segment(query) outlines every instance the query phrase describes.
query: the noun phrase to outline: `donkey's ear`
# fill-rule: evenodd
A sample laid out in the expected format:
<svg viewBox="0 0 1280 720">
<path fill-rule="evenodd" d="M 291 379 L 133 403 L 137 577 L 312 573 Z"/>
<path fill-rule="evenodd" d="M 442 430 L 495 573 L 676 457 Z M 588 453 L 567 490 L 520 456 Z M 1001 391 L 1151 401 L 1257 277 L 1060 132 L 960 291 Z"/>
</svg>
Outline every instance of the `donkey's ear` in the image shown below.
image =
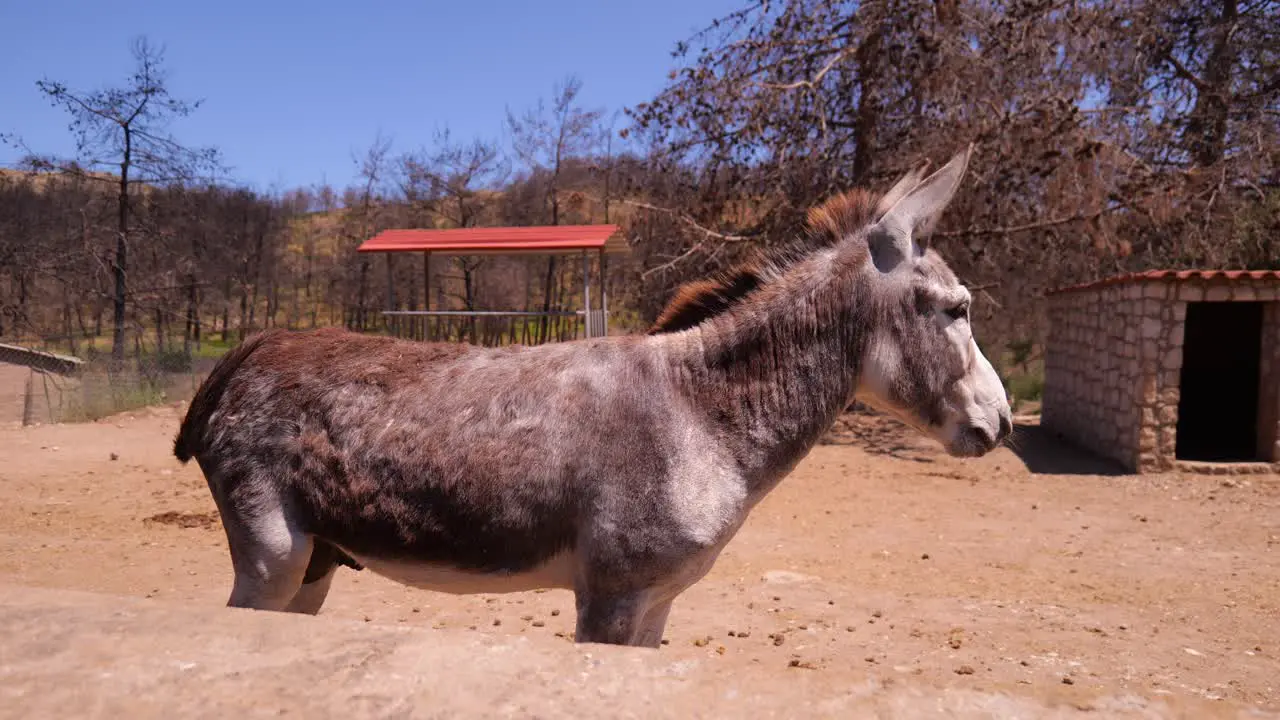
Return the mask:
<svg viewBox="0 0 1280 720">
<path fill-rule="evenodd" d="M 972 142 L 965 150 L 953 156 L 948 163 L 918 184 L 889 207 L 881 218 L 876 229 L 896 240 L 905 256 L 910 257 L 912 241 L 922 239 L 932 230 L 938 218 L 953 198 L 965 174 L 973 148 Z M 890 193 L 899 189 L 897 185 Z"/>
<path fill-rule="evenodd" d="M 923 164 L 909 171 L 901 178 L 885 193 L 877 204 L 876 213 L 876 219 L 882 216 L 895 205 L 912 190 L 920 184 L 929 165 L 927 158 Z"/>
</svg>

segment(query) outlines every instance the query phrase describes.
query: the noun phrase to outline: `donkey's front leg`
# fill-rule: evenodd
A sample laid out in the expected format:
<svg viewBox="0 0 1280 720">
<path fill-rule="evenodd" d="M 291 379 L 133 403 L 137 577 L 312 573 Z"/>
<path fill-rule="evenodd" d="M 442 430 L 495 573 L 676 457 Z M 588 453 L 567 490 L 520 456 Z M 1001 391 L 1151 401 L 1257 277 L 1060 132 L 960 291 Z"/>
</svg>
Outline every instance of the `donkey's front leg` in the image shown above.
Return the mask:
<svg viewBox="0 0 1280 720">
<path fill-rule="evenodd" d="M 658 648 L 661 644 L 667 620 L 673 601 L 669 599 L 652 605 L 644 615 L 637 637 L 634 644 L 643 647 Z"/>
<path fill-rule="evenodd" d="M 652 606 L 649 600 L 649 593 L 645 591 L 604 593 L 577 591 L 576 596 L 577 618 L 575 638 L 576 642 L 590 642 L 623 645 L 640 645 L 639 641 L 647 628 L 646 619 Z"/>
</svg>

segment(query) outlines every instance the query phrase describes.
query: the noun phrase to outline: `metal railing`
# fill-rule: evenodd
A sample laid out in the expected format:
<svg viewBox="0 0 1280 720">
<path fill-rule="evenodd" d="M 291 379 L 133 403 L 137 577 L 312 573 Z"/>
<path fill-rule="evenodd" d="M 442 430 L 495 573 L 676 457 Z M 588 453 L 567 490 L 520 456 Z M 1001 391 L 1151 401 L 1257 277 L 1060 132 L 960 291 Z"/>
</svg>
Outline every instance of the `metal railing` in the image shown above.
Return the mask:
<svg viewBox="0 0 1280 720">
<path fill-rule="evenodd" d="M 607 334 L 607 311 L 597 309 L 589 311 L 382 311 L 388 333 L 401 338 L 432 342 L 466 342 L 488 346 L 516 344 L 529 345 L 572 340 L 582 337 L 599 337 Z"/>
</svg>

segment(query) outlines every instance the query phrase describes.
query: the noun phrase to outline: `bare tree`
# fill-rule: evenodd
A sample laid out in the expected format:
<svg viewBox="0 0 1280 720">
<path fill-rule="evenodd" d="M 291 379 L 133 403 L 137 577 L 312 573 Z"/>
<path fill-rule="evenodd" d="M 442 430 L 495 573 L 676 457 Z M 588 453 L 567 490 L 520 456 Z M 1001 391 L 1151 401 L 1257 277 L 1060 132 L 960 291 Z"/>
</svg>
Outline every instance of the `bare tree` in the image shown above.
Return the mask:
<svg viewBox="0 0 1280 720">
<path fill-rule="evenodd" d="M 355 254 L 356 246 L 386 226 L 460 227 L 588 223 L 600 215 L 624 227 L 635 252 L 610 267 L 614 307 L 652 319 L 675 287 L 774 239 L 801 239 L 805 210 L 830 195 L 858 185 L 877 187 L 925 160 L 937 160 L 972 140 L 978 145 L 968 184 L 932 238 L 975 294 L 986 346 L 1003 346 L 1014 363 L 1029 367 L 1045 325 L 1043 289 L 1129 270 L 1190 266 L 1280 268 L 1280 79 L 1280 0 L 1009 1 L 1003 0 L 774 0 L 747 3 L 678 47 L 678 64 L 663 92 L 629 111 L 631 122 L 615 138 L 601 113 L 583 107 L 580 83 L 570 77 L 529 111 L 506 113 L 517 172 L 512 176 L 492 142 L 459 142 L 445 133 L 421 152 L 395 158 L 382 136 L 356 160 L 360 180 L 340 194 L 325 186 L 292 199 L 192 178 L 216 170 L 213 151 L 184 148 L 169 133 L 170 124 L 199 106 L 169 97 L 159 52 L 139 41 L 136 73 L 118 88 L 83 94 L 46 80 L 38 88 L 70 115 L 79 150 L 73 158 L 30 157 L 31 174 L 0 171 L 0 334 L 68 348 L 111 331 L 115 359 L 130 342 L 188 350 L 202 338 L 231 337 L 277 322 L 278 310 L 291 308 L 289 324 L 375 326 L 371 307 L 386 289 L 389 304 L 414 308 L 423 267 L 387 257 L 386 288 L 371 256 Z M 496 298 L 549 312 L 566 304 L 577 263 L 486 260 L 482 278 L 479 258 L 453 258 L 436 297 L 473 310 Z M 568 333 L 546 320 L 511 329 L 511 341 L 533 342 Z M 469 322 L 461 333 L 480 340 Z"/>
<path fill-rule="evenodd" d="M 131 47 L 136 69 L 124 86 L 86 92 L 76 91 L 57 81 L 45 79 L 36 84 L 52 103 L 71 116 L 70 128 L 77 141 L 77 155 L 73 161 L 32 155 L 28 163 L 35 169 L 52 169 L 113 183 L 116 188 L 116 244 L 110 267 L 114 278 L 112 359 L 117 366 L 123 363 L 129 283 L 129 257 L 131 234 L 131 196 L 136 185 L 173 183 L 216 171 L 219 167 L 216 149 L 184 147 L 167 130 L 173 120 L 188 116 L 198 108 L 201 102 L 179 100 L 169 93 L 162 49 L 152 45 L 144 38 L 138 38 Z"/>
<path fill-rule="evenodd" d="M 347 213 L 344 219 L 344 232 L 348 247 L 353 249 L 382 228 L 384 199 L 382 193 L 382 185 L 388 178 L 391 141 L 379 133 L 363 156 L 354 159 L 359 168 L 359 177 L 363 183 L 359 189 L 349 193 L 346 203 Z M 359 257 L 357 302 L 354 326 L 363 329 L 367 328 L 369 315 L 368 305 L 370 260 L 366 254 Z"/>
<path fill-rule="evenodd" d="M 447 227 L 460 228 L 474 227 L 479 224 L 495 188 L 505 180 L 507 168 L 495 145 L 481 140 L 463 144 L 453 140 L 449 130 L 437 132 L 432 150 L 407 155 L 401 159 L 403 194 L 412 205 Z M 466 310 L 476 310 L 476 273 L 485 262 L 481 257 L 452 257 L 452 262 L 462 275 L 463 291 L 460 297 Z M 473 318 L 467 327 L 472 336 L 476 336 Z"/>
<path fill-rule="evenodd" d="M 1007 3 L 1000 0 L 910 0 L 874 4 L 853 0 L 759 1 L 718 20 L 676 49 L 683 63 L 659 97 L 631 109 L 633 132 L 652 148 L 648 181 L 631 199 L 668 198 L 649 202 L 677 232 L 656 276 L 658 292 L 731 259 L 763 238 L 796 236 L 806 208 L 850 186 L 881 184 L 913 165 L 951 153 L 960 143 L 977 142 L 973 180 L 935 236 L 957 272 L 989 301 L 976 306 L 987 332 L 1009 342 L 1033 338 L 1045 328 L 1041 292 L 1049 287 L 1152 266 L 1263 266 L 1275 263 L 1276 246 L 1266 228 L 1276 228 L 1280 78 L 1280 4 L 1272 0 L 1137 0 L 1122 3 L 1064 2 Z"/>
<path fill-rule="evenodd" d="M 562 211 L 563 171 L 568 160 L 585 156 L 597 148 L 600 142 L 598 126 L 602 111 L 582 108 L 578 101 L 582 85 L 578 77 L 570 76 L 554 86 L 551 105 L 540 99 L 536 105 L 518 117 L 508 109 L 507 122 L 512 138 L 513 151 L 530 173 L 540 172 L 546 176 L 545 199 L 548 225 L 560 225 Z M 550 256 L 547 262 L 542 313 L 550 313 L 555 287 L 563 283 L 556 283 L 556 257 Z M 545 314 L 540 324 L 541 339 L 546 341 L 549 328 Z"/>
</svg>

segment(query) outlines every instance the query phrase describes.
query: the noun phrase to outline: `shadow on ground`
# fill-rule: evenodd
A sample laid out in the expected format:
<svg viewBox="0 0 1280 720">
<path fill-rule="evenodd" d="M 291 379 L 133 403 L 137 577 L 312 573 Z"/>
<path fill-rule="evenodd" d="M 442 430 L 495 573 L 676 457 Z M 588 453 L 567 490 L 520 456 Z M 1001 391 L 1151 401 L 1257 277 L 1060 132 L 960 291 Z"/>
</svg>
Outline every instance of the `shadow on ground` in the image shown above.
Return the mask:
<svg viewBox="0 0 1280 720">
<path fill-rule="evenodd" d="M 1027 422 L 1016 422 L 1013 435 L 1008 444 L 1010 448 L 1022 461 L 1030 472 L 1037 474 L 1060 475 L 1088 475 L 1115 476 L 1129 474 L 1119 463 L 1096 455 L 1074 445 L 1040 426 L 1037 421 Z"/>
<path fill-rule="evenodd" d="M 935 442 L 924 437 L 918 432 L 887 416 L 867 408 L 855 407 L 839 417 L 831 429 L 818 442 L 823 445 L 846 445 L 855 446 L 872 455 L 882 455 L 919 463 L 932 463 L 943 454 Z"/>
<path fill-rule="evenodd" d="M 919 463 L 933 463 L 945 457 L 945 453 L 936 442 L 884 414 L 865 408 L 857 407 L 840 416 L 828 433 L 822 437 L 819 444 L 856 446 L 869 454 L 886 456 Z M 1130 474 L 1122 465 L 1079 447 L 1040 426 L 1037 418 L 1031 416 L 1016 421 L 1013 436 L 1006 444 L 1032 474 L 1115 476 Z"/>
</svg>

